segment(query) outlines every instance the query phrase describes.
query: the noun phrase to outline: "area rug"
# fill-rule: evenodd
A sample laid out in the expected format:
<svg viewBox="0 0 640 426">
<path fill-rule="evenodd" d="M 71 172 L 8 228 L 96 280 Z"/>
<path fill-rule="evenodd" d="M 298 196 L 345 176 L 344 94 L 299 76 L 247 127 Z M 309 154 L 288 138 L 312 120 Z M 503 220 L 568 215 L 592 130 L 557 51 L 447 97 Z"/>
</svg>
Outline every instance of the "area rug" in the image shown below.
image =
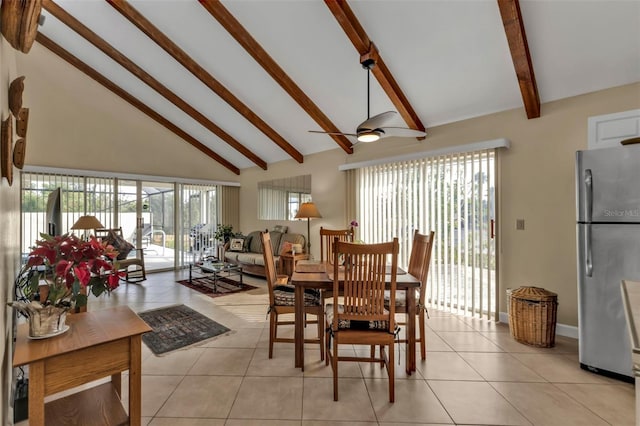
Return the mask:
<svg viewBox="0 0 640 426">
<path fill-rule="evenodd" d="M 216 283 L 216 291 L 214 291 L 214 279 L 207 277 L 200 277 L 196 278 L 193 278 L 191 284 L 188 279 L 176 281 L 178 283 L 213 298 L 246 291 L 257 288 L 257 287 L 247 284 L 240 284 L 240 283 L 224 277 L 218 279 Z"/>
<path fill-rule="evenodd" d="M 230 329 L 184 305 L 175 305 L 137 313 L 153 330 L 142 335 L 142 340 L 155 355 L 165 355 L 170 352 L 203 343 L 207 340 L 230 331 Z"/>
</svg>

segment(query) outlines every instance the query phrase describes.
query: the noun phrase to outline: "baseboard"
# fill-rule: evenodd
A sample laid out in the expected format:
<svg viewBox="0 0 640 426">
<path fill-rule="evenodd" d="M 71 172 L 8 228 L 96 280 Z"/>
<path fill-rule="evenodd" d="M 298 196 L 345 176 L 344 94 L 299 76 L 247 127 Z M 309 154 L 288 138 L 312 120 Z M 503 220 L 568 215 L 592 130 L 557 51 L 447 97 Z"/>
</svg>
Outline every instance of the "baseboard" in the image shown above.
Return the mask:
<svg viewBox="0 0 640 426">
<path fill-rule="evenodd" d="M 556 335 L 572 338 L 578 339 L 578 327 L 557 323 L 556 326 Z M 499 312 L 499 321 L 508 324 L 508 314 L 505 312 Z"/>
</svg>

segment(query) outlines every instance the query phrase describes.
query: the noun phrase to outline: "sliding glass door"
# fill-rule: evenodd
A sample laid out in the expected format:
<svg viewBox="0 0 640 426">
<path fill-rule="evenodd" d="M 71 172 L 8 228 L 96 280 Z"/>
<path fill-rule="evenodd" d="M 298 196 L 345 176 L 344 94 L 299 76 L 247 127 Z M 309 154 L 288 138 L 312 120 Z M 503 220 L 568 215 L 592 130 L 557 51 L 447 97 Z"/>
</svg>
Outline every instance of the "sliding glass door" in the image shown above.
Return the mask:
<svg viewBox="0 0 640 426">
<path fill-rule="evenodd" d="M 139 190 L 138 197 L 140 201 L 140 208 L 138 212 L 138 217 L 141 225 L 139 230 L 141 234 L 137 242 L 145 251 L 145 262 L 147 270 L 173 269 L 175 264 L 175 243 L 176 239 L 174 222 L 174 184 L 165 182 L 138 181 Z"/>
<path fill-rule="evenodd" d="M 217 256 L 217 242 L 213 236 L 216 230 L 218 221 L 217 208 L 217 186 L 183 184 L 181 192 L 181 216 L 183 249 L 181 252 L 182 256 L 180 260 L 180 265 L 186 265 L 207 256 Z"/>
<path fill-rule="evenodd" d="M 475 315 L 485 315 L 491 319 L 497 315 L 496 298 L 496 248 L 494 232 L 496 195 L 495 188 L 495 150 L 486 150 L 376 165 L 351 171 L 350 180 L 355 188 L 355 210 L 360 223 L 359 238 L 368 243 L 383 242 L 398 236 L 400 244 L 399 264 L 407 266 L 410 255 L 413 231 L 417 228 L 421 233 L 435 232 L 435 240 L 433 249 L 427 289 L 427 300 L 433 306 L 454 312 Z"/>
</svg>

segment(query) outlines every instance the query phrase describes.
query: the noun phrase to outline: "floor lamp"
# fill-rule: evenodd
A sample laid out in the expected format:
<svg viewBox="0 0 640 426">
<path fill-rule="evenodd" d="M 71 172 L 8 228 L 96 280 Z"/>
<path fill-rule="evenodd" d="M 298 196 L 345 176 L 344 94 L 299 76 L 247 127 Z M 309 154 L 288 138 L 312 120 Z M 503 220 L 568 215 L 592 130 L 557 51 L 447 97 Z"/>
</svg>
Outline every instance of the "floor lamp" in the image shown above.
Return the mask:
<svg viewBox="0 0 640 426">
<path fill-rule="evenodd" d="M 310 219 L 315 218 L 322 218 L 316 206 L 313 202 L 306 202 L 301 205 L 295 217 L 297 219 L 307 219 L 307 253 L 311 259 L 311 254 L 310 250 L 311 246 L 310 239 Z"/>
</svg>

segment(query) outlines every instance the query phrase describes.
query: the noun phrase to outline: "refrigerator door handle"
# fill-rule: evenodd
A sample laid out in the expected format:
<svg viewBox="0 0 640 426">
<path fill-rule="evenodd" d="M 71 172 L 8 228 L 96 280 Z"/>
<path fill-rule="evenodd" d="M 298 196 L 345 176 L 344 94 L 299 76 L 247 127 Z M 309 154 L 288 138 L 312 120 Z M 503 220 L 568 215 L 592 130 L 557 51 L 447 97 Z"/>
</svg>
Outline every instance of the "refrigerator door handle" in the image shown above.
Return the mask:
<svg viewBox="0 0 640 426">
<path fill-rule="evenodd" d="M 592 277 L 593 273 L 593 259 L 592 255 L 591 232 L 591 224 L 586 224 L 585 229 L 584 238 L 585 256 L 586 254 L 585 265 L 585 275 L 588 277 Z"/>
<path fill-rule="evenodd" d="M 584 175 L 585 195 L 584 199 L 585 201 L 584 211 L 585 215 L 585 221 L 590 223 L 592 219 L 593 197 L 592 174 L 591 169 L 585 169 Z"/>
</svg>

